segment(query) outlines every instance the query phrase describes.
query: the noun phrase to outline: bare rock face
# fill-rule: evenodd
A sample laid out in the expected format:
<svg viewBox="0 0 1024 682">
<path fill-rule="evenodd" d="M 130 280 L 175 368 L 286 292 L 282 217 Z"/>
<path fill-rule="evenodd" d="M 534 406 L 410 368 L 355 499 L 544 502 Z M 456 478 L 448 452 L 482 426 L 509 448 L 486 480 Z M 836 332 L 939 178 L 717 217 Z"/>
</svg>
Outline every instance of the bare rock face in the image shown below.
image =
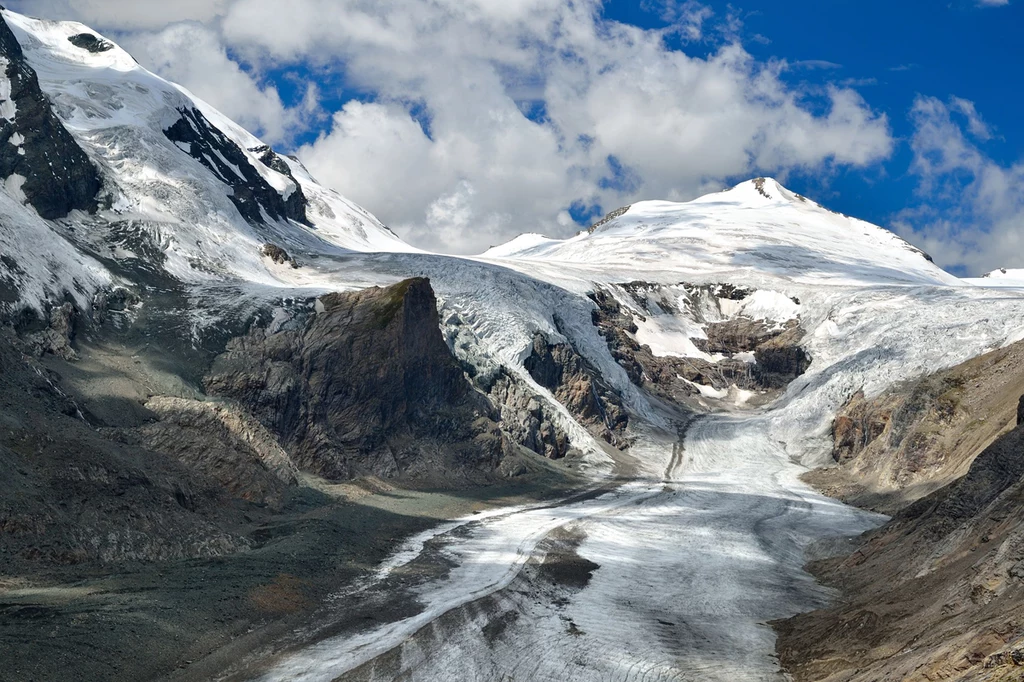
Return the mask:
<svg viewBox="0 0 1024 682">
<path fill-rule="evenodd" d="M 226 352 L 217 357 L 205 381 L 208 394 L 235 399 L 276 435 L 299 467 L 330 479 L 346 479 L 363 474 L 411 477 L 454 474 L 459 476 L 492 471 L 502 456 L 502 440 L 485 397 L 473 390 L 440 334 L 435 297 L 427 279 L 415 278 L 387 287 L 321 297 L 316 312 L 299 330 L 271 332 L 260 328 L 229 342 Z"/>
<path fill-rule="evenodd" d="M 47 325 L 39 331 L 27 336 L 36 355 L 41 356 L 46 353 L 50 353 L 65 360 L 74 360 L 77 356 L 72 344 L 75 332 L 75 324 L 79 313 L 73 305 L 68 302 L 52 307 L 47 316 Z"/>
<path fill-rule="evenodd" d="M 26 570 L 26 566 L 138 562 L 216 556 L 248 548 L 249 542 L 228 528 L 236 528 L 241 512 L 226 505 L 224 492 L 213 480 L 162 454 L 150 451 L 107 430 L 97 431 L 82 420 L 73 400 L 58 388 L 59 377 L 19 349 L 19 343 L 7 329 L 0 328 L 0 495 L 0 573 L 15 575 Z"/>
<path fill-rule="evenodd" d="M 531 355 L 524 360 L 524 366 L 537 383 L 553 392 L 556 398 L 563 404 L 583 423 L 596 427 L 598 434 L 608 442 L 616 446 L 623 445 L 621 435 L 628 424 L 628 415 L 623 406 L 621 400 L 612 389 L 604 384 L 597 371 L 567 343 L 550 344 L 544 334 L 538 332 L 534 338 Z"/>
<path fill-rule="evenodd" d="M 81 33 L 69 37 L 68 41 L 75 46 L 93 53 L 101 53 L 113 49 L 114 45 L 108 41 L 104 40 L 93 34 L 89 33 Z"/>
<path fill-rule="evenodd" d="M 966 473 L 974 457 L 999 434 L 1015 424 L 1020 410 L 1020 386 L 1024 379 L 1024 344 L 1019 343 L 992 352 L 931 376 L 898 385 L 869 400 L 860 392 L 855 393 L 834 418 L 832 428 L 833 444 L 832 457 L 840 466 L 809 473 L 806 480 L 849 502 L 889 513 L 948 484 Z"/>
<path fill-rule="evenodd" d="M 282 248 L 274 244 L 266 243 L 261 250 L 262 255 L 266 256 L 279 265 L 288 264 L 293 268 L 298 268 L 298 264 L 294 258 L 290 257 L 288 253 Z"/>
<path fill-rule="evenodd" d="M 753 320 L 746 318 L 736 318 L 731 320 L 706 324 L 707 339 L 693 339 L 694 344 L 706 353 L 730 355 L 753 352 L 756 362 L 745 375 L 730 368 L 730 362 L 722 361 L 713 364 L 724 366 L 727 377 L 735 381 L 742 388 L 763 388 L 774 389 L 783 388 L 806 371 L 810 365 L 810 358 L 800 345 L 805 333 L 797 321 L 791 320 L 781 329 L 762 320 Z"/>
<path fill-rule="evenodd" d="M 812 360 L 799 344 L 806 332 L 792 320 L 782 332 L 757 345 L 754 350 L 756 363 L 754 373 L 759 385 L 769 388 L 782 388 L 806 372 Z"/>
<path fill-rule="evenodd" d="M 217 481 L 231 495 L 247 501 L 277 509 L 281 508 L 286 487 L 297 485 L 297 468 L 272 434 L 254 419 L 232 406 L 171 397 L 156 397 L 146 402 L 146 408 L 159 417 L 159 421 L 122 432 L 149 449 L 177 460 L 189 469 Z"/>
<path fill-rule="evenodd" d="M 75 209 L 93 211 L 97 208 L 96 196 L 102 187 L 99 174 L 87 156 L 53 112 L 49 101 L 40 88 L 36 73 L 27 63 L 20 45 L 4 19 L 0 16 L 0 54 L 5 60 L 5 76 L 10 82 L 9 104 L 15 113 L 11 118 L 0 117 L 0 178 L 15 182 L 27 200 L 44 219 L 62 218 Z"/>
<path fill-rule="evenodd" d="M 883 434 L 889 427 L 891 420 L 891 413 L 887 411 L 877 411 L 870 409 L 862 391 L 858 391 L 850 400 L 844 408 L 843 412 L 834 419 L 832 427 L 833 447 L 833 458 L 836 462 L 843 463 L 855 458 L 860 452 Z"/>
<path fill-rule="evenodd" d="M 804 333 L 795 319 L 781 328 L 759 320 L 740 318 L 706 324 L 707 339 L 691 339 L 696 346 L 706 353 L 727 355 L 716 363 L 700 358 L 655 356 L 649 347 L 638 343 L 634 336 L 638 328 L 631 312 L 623 308 L 608 292 L 598 290 L 589 295 L 597 307 L 593 314 L 593 322 L 606 341 L 613 356 L 635 385 L 674 401 L 682 401 L 699 394 L 690 382 L 719 389 L 735 386 L 749 390 L 781 389 L 806 371 L 811 359 L 800 346 Z M 687 287 L 692 307 L 691 313 L 700 319 L 703 308 L 712 306 L 719 297 L 741 300 L 752 292 L 727 285 Z M 652 285 L 637 282 L 622 286 L 628 291 L 643 292 Z M 755 364 L 731 357 L 735 353 L 754 353 Z"/>
<path fill-rule="evenodd" d="M 506 372 L 502 372 L 489 387 L 489 396 L 497 407 L 502 430 L 516 443 L 536 453 L 553 460 L 561 459 L 570 454 L 572 448 L 566 434 L 556 425 L 544 404 L 531 393 L 522 382 Z"/>
<path fill-rule="evenodd" d="M 813 563 L 811 572 L 842 591 L 842 598 L 830 607 L 776 623 L 781 662 L 798 682 L 817 680 L 872 682 L 883 679 L 1000 681 L 1021 679 L 1020 654 L 1024 646 L 1024 431 L 1017 422 L 1021 408 L 1020 386 L 1024 383 L 1024 342 L 1018 342 L 930 376 L 899 385 L 870 400 L 856 393 L 833 422 L 834 456 L 840 465 L 811 473 L 804 478 L 838 497 L 890 513 L 892 521 L 862 537 L 855 553 Z"/>
<path fill-rule="evenodd" d="M 750 352 L 754 351 L 763 344 L 780 335 L 779 331 L 774 329 L 763 320 L 754 320 L 747 318 L 736 318 L 729 320 L 707 324 L 705 330 L 707 339 L 693 339 L 694 344 L 701 350 L 710 354 L 732 354 L 740 352 Z"/>
<path fill-rule="evenodd" d="M 776 623 L 782 663 L 798 682 L 828 679 L 870 682 L 883 679 L 1020 680 L 1019 653 L 1024 647 L 1024 596 L 1019 577 L 1024 558 L 1024 428 L 1018 427 L 998 438 L 976 458 L 965 476 L 898 512 L 888 524 L 867 534 L 854 554 L 816 563 L 814 572 L 845 592 L 834 606 Z"/>
<path fill-rule="evenodd" d="M 264 215 L 277 220 L 294 220 L 308 225 L 306 213 L 307 199 L 285 163 L 273 166 L 271 160 L 277 157 L 268 149 L 258 148 L 263 163 L 287 176 L 295 183 L 295 187 L 286 198 L 269 184 L 249 160 L 240 147 L 210 123 L 199 110 L 181 108 L 179 120 L 163 131 L 167 138 L 177 143 L 193 157 L 209 169 L 232 190 L 229 197 L 243 217 L 251 224 L 262 224 L 265 220 Z"/>
<path fill-rule="evenodd" d="M 1018 402 L 1017 415 L 1017 425 L 1024 425 L 1024 396 L 1022 396 Z"/>
</svg>

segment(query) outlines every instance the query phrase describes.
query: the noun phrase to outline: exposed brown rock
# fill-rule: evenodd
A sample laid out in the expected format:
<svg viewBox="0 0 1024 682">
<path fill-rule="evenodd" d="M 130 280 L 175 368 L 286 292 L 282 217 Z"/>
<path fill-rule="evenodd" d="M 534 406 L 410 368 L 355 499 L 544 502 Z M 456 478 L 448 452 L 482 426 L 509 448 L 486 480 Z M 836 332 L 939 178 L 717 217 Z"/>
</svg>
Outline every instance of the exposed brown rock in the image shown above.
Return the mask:
<svg viewBox="0 0 1024 682">
<path fill-rule="evenodd" d="M 1024 650 L 1024 468 L 1024 426 L 1013 426 L 1024 379 L 1024 343 L 1018 343 L 926 378 L 899 386 L 869 401 L 857 393 L 832 425 L 838 468 L 816 472 L 808 478 L 831 493 L 893 513 L 891 522 L 865 535 L 855 553 L 811 564 L 812 572 L 843 591 L 835 606 L 776 623 L 781 661 L 798 682 L 873 682 L 877 680 L 966 680 L 997 681 L 1022 679 L 1019 651 Z"/>
<path fill-rule="evenodd" d="M 75 324 L 78 317 L 78 311 L 72 303 L 66 302 L 60 305 L 55 305 L 51 308 L 46 316 L 46 326 L 38 331 L 26 335 L 32 349 L 33 354 L 39 357 L 47 353 L 54 355 L 65 360 L 74 360 L 77 356 L 72 344 L 75 333 Z"/>
<path fill-rule="evenodd" d="M 873 682 L 877 680 L 1009 680 L 1009 669 L 1017 666 L 1012 654 L 1024 645 L 1024 590 L 1015 575 L 1016 567 L 1024 558 L 1024 428 L 1017 428 L 999 438 L 974 460 L 967 475 L 898 513 L 889 524 L 866 535 L 863 543 L 853 555 L 816 563 L 813 572 L 843 590 L 844 599 L 832 607 L 776 623 L 781 662 L 797 681 Z"/>
<path fill-rule="evenodd" d="M 540 385 L 552 391 L 557 399 L 567 407 L 582 423 L 592 426 L 603 439 L 616 446 L 623 446 L 622 434 L 628 424 L 628 416 L 618 395 L 602 381 L 597 371 L 567 343 L 550 344 L 542 333 L 538 332 L 534 338 L 531 355 L 524 360 L 524 366 Z"/>
<path fill-rule="evenodd" d="M 516 443 L 536 453 L 553 460 L 562 459 L 573 450 L 566 434 L 556 425 L 543 402 L 535 396 L 531 392 L 522 382 L 506 372 L 502 372 L 490 387 L 489 396 L 496 405 L 502 430 Z"/>
<path fill-rule="evenodd" d="M 282 247 L 270 243 L 266 243 L 261 250 L 262 255 L 267 257 L 277 264 L 290 264 L 292 268 L 298 268 L 298 264 L 294 258 L 290 257 L 288 253 Z"/>
<path fill-rule="evenodd" d="M 236 527 L 244 511 L 224 506 L 225 496 L 214 481 L 170 458 L 95 430 L 81 419 L 74 401 L 58 388 L 61 378 L 18 349 L 19 341 L 7 330 L 0 328 L 0 478 L 0 574 L 15 575 L 26 570 L 25 565 L 59 566 L 73 564 L 142 562 L 223 555 L 249 546 L 247 540 L 227 528 Z"/>
<path fill-rule="evenodd" d="M 594 324 L 605 339 L 612 354 L 634 384 L 673 401 L 681 402 L 698 395 L 698 390 L 687 382 L 723 389 L 735 385 L 741 389 L 765 391 L 781 389 L 807 369 L 811 360 L 799 345 L 804 333 L 795 320 L 780 328 L 764 322 L 741 318 L 706 324 L 708 339 L 693 339 L 694 344 L 706 352 L 730 355 L 754 351 L 756 364 L 730 357 L 713 362 L 702 359 L 654 355 L 649 347 L 638 343 L 633 335 L 638 330 L 632 314 L 621 306 L 610 293 L 599 290 L 589 295 L 598 307 L 593 314 Z M 686 288 L 693 308 L 689 313 L 701 320 L 703 307 L 716 305 L 717 297 L 747 297 L 752 292 L 727 285 L 704 285 Z M 646 297 L 640 295 L 653 285 L 636 282 L 622 287 L 632 293 L 641 304 L 647 305 Z M 668 303 L 662 302 L 659 307 L 663 313 Z"/>
<path fill-rule="evenodd" d="M 951 482 L 965 473 L 974 457 L 998 435 L 1013 426 L 1019 405 L 1020 386 L 1024 384 L 1024 345 L 1019 343 L 987 354 L 945 371 L 897 386 L 870 400 L 866 400 L 862 392 L 855 393 L 835 418 L 833 424 L 833 457 L 840 467 L 812 472 L 806 477 L 809 481 L 849 502 L 886 512 L 890 512 Z"/>
<path fill-rule="evenodd" d="M 806 333 L 796 322 L 791 321 L 783 332 L 757 345 L 754 352 L 756 361 L 754 372 L 759 385 L 769 388 L 782 388 L 806 372 L 812 360 L 799 344 Z"/>
<path fill-rule="evenodd" d="M 780 331 L 775 329 L 763 320 L 753 320 L 741 317 L 719 322 L 708 323 L 705 328 L 707 339 L 693 339 L 694 344 L 701 350 L 710 354 L 722 353 L 729 354 L 753 351 L 766 342 L 780 335 Z"/>
</svg>

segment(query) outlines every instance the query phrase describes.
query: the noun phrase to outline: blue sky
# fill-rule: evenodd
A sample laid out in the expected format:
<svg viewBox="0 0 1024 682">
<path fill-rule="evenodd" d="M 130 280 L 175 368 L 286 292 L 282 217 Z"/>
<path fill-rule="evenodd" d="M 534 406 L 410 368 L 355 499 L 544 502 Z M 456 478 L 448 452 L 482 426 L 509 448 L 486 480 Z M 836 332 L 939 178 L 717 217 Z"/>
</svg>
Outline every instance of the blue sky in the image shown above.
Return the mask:
<svg viewBox="0 0 1024 682">
<path fill-rule="evenodd" d="M 365 206 L 415 244 L 446 251 L 475 252 L 528 230 L 566 236 L 601 213 L 639 199 L 686 200 L 759 174 L 774 175 L 792 189 L 835 209 L 893 229 L 958 274 L 979 273 L 999 266 L 1024 267 L 1024 141 L 1019 34 L 1024 25 L 1024 0 L 790 1 L 782 3 L 562 0 L 294 0 L 286 5 L 274 0 L 11 0 L 12 9 L 46 17 L 79 19 L 117 39 L 146 66 L 188 87 L 284 151 L 296 152 L 320 180 Z"/>
</svg>

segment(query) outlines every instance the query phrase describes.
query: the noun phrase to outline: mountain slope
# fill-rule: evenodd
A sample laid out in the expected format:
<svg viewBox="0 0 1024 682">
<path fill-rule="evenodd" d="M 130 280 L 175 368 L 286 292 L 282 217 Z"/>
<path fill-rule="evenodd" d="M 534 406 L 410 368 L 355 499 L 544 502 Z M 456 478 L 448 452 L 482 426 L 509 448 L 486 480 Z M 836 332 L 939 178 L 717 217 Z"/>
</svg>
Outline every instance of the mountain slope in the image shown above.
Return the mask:
<svg viewBox="0 0 1024 682">
<path fill-rule="evenodd" d="M 10 195 L 26 207 L 7 206 L 8 223 L 36 223 L 35 216 L 62 218 L 71 209 L 90 209 L 90 214 L 52 225 L 55 237 L 40 242 L 67 241 L 84 254 L 85 261 L 72 265 L 69 258 L 52 257 L 51 282 L 42 276 L 23 240 L 6 234 L 6 283 L 22 292 L 22 302 L 37 308 L 45 294 L 59 299 L 62 288 L 90 290 L 112 275 L 98 278 L 93 271 L 122 272 L 150 268 L 158 261 L 161 270 L 182 281 L 201 281 L 216 277 L 230 277 L 280 287 L 292 274 L 272 267 L 259 254 L 267 241 L 298 250 L 414 251 L 369 214 L 316 183 L 297 161 L 276 155 L 270 148 L 182 88 L 162 80 L 139 66 L 125 51 L 78 23 L 35 20 L 4 10 L 4 28 L 12 55 L 23 54 L 22 65 L 32 71 L 41 91 L 35 97 L 48 99 L 59 119 L 50 138 L 63 140 L 59 156 L 64 160 L 63 183 L 71 183 L 85 164 L 95 179 L 83 188 L 88 200 L 57 207 L 39 200 L 30 175 L 22 191 Z M 34 113 L 10 99 L 14 128 Z M 8 76 L 2 88 L 19 90 Z M 37 129 L 34 117 L 25 124 Z"/>
<path fill-rule="evenodd" d="M 610 669 L 644 671 L 643 652 L 654 651 L 669 678 L 696 661 L 721 679 L 778 673 L 765 620 L 823 605 L 828 595 L 800 568 L 811 542 L 879 521 L 816 494 L 799 480 L 802 465 L 831 461 L 833 416 L 860 391 L 870 401 L 893 385 L 969 359 L 1024 337 L 1024 293 L 973 286 L 941 271 L 926 256 L 885 230 L 823 209 L 766 178 L 688 203 L 643 202 L 614 213 L 594 229 L 563 241 L 528 235 L 473 259 L 423 253 L 409 247 L 377 221 L 183 89 L 142 70 L 121 48 L 79 24 L 38 21 L 3 10 L 5 72 L 0 84 L 0 133 L 7 135 L 0 200 L 0 340 L 8 381 L 0 392 L 0 462 L 13 504 L 0 509 L 0 573 L 28 581 L 28 588 L 0 586 L 7 614 L 3 654 L 32 662 L 16 670 L 23 678 L 150 678 L 204 660 L 191 679 L 207 679 L 245 657 L 214 651 L 234 637 L 309 611 L 331 592 L 343 591 L 341 606 L 321 612 L 323 631 L 347 633 L 384 651 L 409 644 L 424 624 L 452 626 L 464 674 L 500 679 L 523 661 L 518 648 L 541 633 L 545 666 L 595 680 Z M 480 499 L 581 487 L 588 493 L 574 500 L 513 508 L 427 530 L 435 522 L 476 509 Z M 534 565 L 544 565 L 551 530 L 574 537 L 569 559 L 572 588 L 527 586 Z M 71 655 L 49 648 L 54 626 L 73 628 L 82 646 Z M 342 660 L 327 647 L 297 657 L 307 672 Z M 137 662 L 125 650 L 139 632 L 159 655 Z M 426 531 L 378 570 L 378 562 L 409 534 Z M 134 584 L 132 608 L 118 610 L 121 584 Z M 477 606 L 526 604 L 507 618 Z M 607 629 L 608 621 L 632 623 L 630 639 Z"/>
<path fill-rule="evenodd" d="M 928 256 L 885 229 L 828 210 L 808 199 L 790 191 L 771 178 L 758 178 L 718 193 L 707 195 L 686 203 L 645 201 L 617 210 L 590 228 L 564 241 L 528 234 L 483 253 L 484 258 L 555 262 L 626 269 L 644 267 L 655 273 L 667 267 L 686 270 L 694 278 L 718 277 L 730 281 L 747 281 L 767 274 L 787 277 L 805 284 L 957 284 L 958 280 L 933 264 Z"/>
</svg>

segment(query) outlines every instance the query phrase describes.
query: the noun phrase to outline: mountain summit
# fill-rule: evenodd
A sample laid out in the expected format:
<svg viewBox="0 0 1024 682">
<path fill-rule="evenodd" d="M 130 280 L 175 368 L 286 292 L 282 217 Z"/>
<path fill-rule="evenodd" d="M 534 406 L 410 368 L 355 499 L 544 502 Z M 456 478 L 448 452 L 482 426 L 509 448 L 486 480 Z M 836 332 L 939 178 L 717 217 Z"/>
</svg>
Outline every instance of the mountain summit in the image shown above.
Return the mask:
<svg viewBox="0 0 1024 682">
<path fill-rule="evenodd" d="M 0 45 L 6 56 L 0 92 L 8 93 L 0 133 L 5 140 L 6 191 L 0 205 L 4 219 L 0 237 L 5 253 L 4 282 L 20 296 L 5 304 L 38 306 L 44 297 L 61 297 L 66 290 L 85 304 L 85 294 L 127 272 L 159 269 L 187 282 L 223 276 L 274 285 L 282 276 L 261 257 L 263 244 L 317 251 L 414 251 L 366 211 L 316 183 L 297 159 L 280 155 L 183 88 L 167 82 L 142 68 L 127 52 L 79 23 L 36 20 L 5 10 L 0 21 Z M 47 226 L 39 218 L 59 221 Z"/>
<path fill-rule="evenodd" d="M 785 634 L 781 651 L 803 677 L 865 665 L 862 679 L 902 679 L 911 673 L 958 680 L 1020 666 L 1024 567 L 1019 396 L 1024 385 L 1024 296 L 1015 274 L 965 281 L 941 271 L 926 255 L 882 228 L 832 212 L 765 177 L 684 203 L 644 201 L 613 211 L 590 229 L 563 240 L 528 234 L 473 258 L 414 250 L 366 211 L 316 182 L 299 161 L 272 149 L 189 92 L 146 71 L 115 43 L 80 24 L 42 21 L 1 10 L 0 25 L 0 654 L 3 680 L 415 680 L 778 679 L 783 676 L 770 623 Z M 822 492 L 897 514 L 852 556 L 832 561 L 831 582 L 854 594 L 838 616 L 827 609 L 831 595 L 806 570 L 809 547 L 836 547 L 888 519 L 827 497 Z M 779 621 L 813 610 L 809 621 Z"/>
<path fill-rule="evenodd" d="M 623 263 L 647 263 L 653 272 L 669 267 L 705 277 L 748 278 L 770 273 L 803 282 L 853 283 L 957 284 L 957 279 L 935 266 L 927 255 L 889 231 L 872 224 L 834 212 L 786 188 L 771 178 L 757 178 L 685 203 L 646 200 L 612 212 L 589 229 L 563 241 L 527 234 L 483 253 L 484 258 L 569 262 L 614 268 Z"/>
</svg>

